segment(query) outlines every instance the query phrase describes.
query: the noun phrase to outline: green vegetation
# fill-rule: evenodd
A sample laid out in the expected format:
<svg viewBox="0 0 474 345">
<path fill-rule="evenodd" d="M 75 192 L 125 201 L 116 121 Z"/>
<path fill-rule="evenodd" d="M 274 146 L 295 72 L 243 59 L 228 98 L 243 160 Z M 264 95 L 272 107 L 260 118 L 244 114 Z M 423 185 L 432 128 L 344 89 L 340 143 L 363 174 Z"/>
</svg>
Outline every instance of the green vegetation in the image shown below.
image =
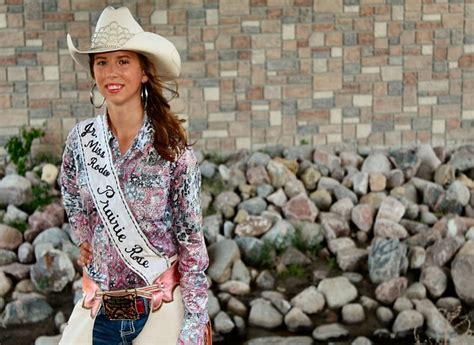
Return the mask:
<svg viewBox="0 0 474 345">
<path fill-rule="evenodd" d="M 260 254 L 260 259 L 258 263 L 261 269 L 262 268 L 270 268 L 272 267 L 274 263 L 275 255 L 276 255 L 274 246 L 271 242 L 267 241 L 264 241 L 264 243 L 261 249 Z"/>
<path fill-rule="evenodd" d="M 226 185 L 224 181 L 220 178 L 209 178 L 203 177 L 202 182 L 202 190 L 203 192 L 207 192 L 215 196 L 219 195 L 222 192 L 226 190 Z"/>
<path fill-rule="evenodd" d="M 300 140 L 300 145 L 308 145 L 309 143 L 310 142 L 306 139 L 304 138 Z"/>
<path fill-rule="evenodd" d="M 16 222 L 5 223 L 8 225 L 18 230 L 23 233 L 24 232 L 27 230 L 28 226 L 28 224 L 24 221 L 14 221 Z"/>
<path fill-rule="evenodd" d="M 28 130 L 23 127 L 21 130 L 21 135 L 11 137 L 7 142 L 5 146 L 6 150 L 11 161 L 16 165 L 18 174 L 24 175 L 27 169 L 27 163 L 31 150 L 32 143 L 34 139 L 42 137 L 44 135 L 44 131 L 41 129 L 33 128 Z"/>
<path fill-rule="evenodd" d="M 51 187 L 45 182 L 41 180 L 41 183 L 32 187 L 32 191 L 33 197 L 31 202 L 26 204 L 20 205 L 22 206 L 18 207 L 29 214 L 31 214 L 40 207 L 48 205 L 53 202 L 54 196 L 50 195 Z"/>
<path fill-rule="evenodd" d="M 217 152 L 210 152 L 205 155 L 205 159 L 212 162 L 216 164 L 216 165 L 225 164 L 226 160 L 226 158 L 219 153 Z"/>
<path fill-rule="evenodd" d="M 300 265 L 296 264 L 291 264 L 285 268 L 287 269 L 283 271 L 278 274 L 278 278 L 283 279 L 285 279 L 291 277 L 295 277 L 300 278 L 305 276 L 306 272 L 304 268 Z"/>
</svg>

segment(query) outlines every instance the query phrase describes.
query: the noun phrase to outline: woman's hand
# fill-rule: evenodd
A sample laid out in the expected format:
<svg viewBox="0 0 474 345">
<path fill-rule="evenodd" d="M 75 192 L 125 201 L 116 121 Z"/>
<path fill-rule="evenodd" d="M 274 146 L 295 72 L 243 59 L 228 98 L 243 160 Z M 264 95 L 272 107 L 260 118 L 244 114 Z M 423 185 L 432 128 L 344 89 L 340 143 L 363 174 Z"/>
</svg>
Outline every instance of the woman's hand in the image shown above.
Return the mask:
<svg viewBox="0 0 474 345">
<path fill-rule="evenodd" d="M 92 260 L 92 249 L 91 245 L 87 242 L 83 242 L 80 246 L 80 256 L 78 260 L 78 264 L 83 267 L 88 265 Z"/>
</svg>

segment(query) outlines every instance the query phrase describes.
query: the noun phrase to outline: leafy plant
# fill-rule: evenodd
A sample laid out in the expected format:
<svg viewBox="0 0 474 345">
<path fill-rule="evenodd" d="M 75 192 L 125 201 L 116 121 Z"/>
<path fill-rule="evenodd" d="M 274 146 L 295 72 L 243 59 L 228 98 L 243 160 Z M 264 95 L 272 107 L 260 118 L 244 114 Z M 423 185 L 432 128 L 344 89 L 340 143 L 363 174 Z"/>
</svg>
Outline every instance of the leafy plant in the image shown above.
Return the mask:
<svg viewBox="0 0 474 345">
<path fill-rule="evenodd" d="M 300 145 L 308 145 L 309 143 L 310 142 L 306 139 L 304 138 L 300 140 Z"/>
<path fill-rule="evenodd" d="M 6 223 L 10 226 L 22 232 L 26 231 L 28 227 L 28 224 L 24 221 L 14 221 L 16 222 L 12 222 Z"/>
<path fill-rule="evenodd" d="M 282 271 L 279 275 L 279 278 L 283 278 L 282 279 L 290 277 L 302 277 L 306 274 L 305 270 L 301 265 L 295 264 L 291 264 L 286 267 L 286 270 Z"/>
<path fill-rule="evenodd" d="M 28 129 L 23 127 L 21 130 L 21 135 L 11 137 L 7 142 L 5 146 L 6 150 L 11 161 L 16 165 L 18 174 L 24 175 L 27 169 L 26 164 L 31 151 L 32 143 L 34 139 L 42 137 L 44 134 L 44 130 L 36 128 Z"/>
<path fill-rule="evenodd" d="M 226 185 L 224 181 L 220 178 L 209 178 L 203 177 L 202 182 L 202 189 L 204 192 L 208 192 L 214 196 L 218 195 L 225 190 L 226 190 Z"/>
<path fill-rule="evenodd" d="M 54 197 L 50 194 L 51 188 L 45 181 L 41 181 L 41 183 L 32 187 L 33 198 L 31 202 L 20 206 L 20 209 L 30 214 L 31 214 L 38 208 L 43 206 L 48 205 L 53 201 Z"/>
</svg>

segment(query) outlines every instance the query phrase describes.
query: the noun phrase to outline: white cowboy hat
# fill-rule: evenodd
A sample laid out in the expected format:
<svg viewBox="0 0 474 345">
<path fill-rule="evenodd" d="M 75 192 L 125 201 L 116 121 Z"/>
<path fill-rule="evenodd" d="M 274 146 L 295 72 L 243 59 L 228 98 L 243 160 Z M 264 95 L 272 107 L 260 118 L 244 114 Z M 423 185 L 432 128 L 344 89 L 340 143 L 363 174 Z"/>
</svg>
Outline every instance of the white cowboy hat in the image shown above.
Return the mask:
<svg viewBox="0 0 474 345">
<path fill-rule="evenodd" d="M 111 6 L 107 6 L 102 12 L 98 20 L 95 31 L 91 39 L 91 45 L 89 50 L 80 51 L 75 47 L 70 34 L 67 35 L 67 42 L 70 54 L 77 63 L 87 69 L 89 69 L 89 54 L 94 53 L 109 52 L 123 50 L 131 51 L 143 54 L 153 63 L 156 68 L 159 77 L 163 80 L 174 80 L 180 75 L 181 62 L 179 54 L 175 46 L 168 40 L 162 36 L 149 32 L 145 32 L 132 15 L 127 7 L 123 7 L 116 9 Z"/>
</svg>

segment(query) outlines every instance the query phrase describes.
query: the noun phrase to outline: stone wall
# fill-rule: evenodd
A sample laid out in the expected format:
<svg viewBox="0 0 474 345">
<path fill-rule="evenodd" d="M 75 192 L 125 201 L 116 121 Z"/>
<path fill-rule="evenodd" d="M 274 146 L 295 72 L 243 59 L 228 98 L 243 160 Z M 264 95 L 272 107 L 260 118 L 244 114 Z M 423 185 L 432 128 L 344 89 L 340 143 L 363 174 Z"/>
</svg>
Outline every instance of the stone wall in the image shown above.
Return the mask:
<svg viewBox="0 0 474 345">
<path fill-rule="evenodd" d="M 67 51 L 65 33 L 70 32 L 81 48 L 88 48 L 90 36 L 99 15 L 106 4 L 127 5 L 146 30 L 162 34 L 175 43 L 181 53 L 183 64 L 180 86 L 181 99 L 173 101 L 173 109 L 188 118 L 188 129 L 198 148 L 214 150 L 255 149 L 278 143 L 289 146 L 305 143 L 316 145 L 344 143 L 391 147 L 408 146 L 421 142 L 436 145 L 456 145 L 473 140 L 474 112 L 474 0 L 175 0 L 171 1 L 95 0 L 0 0 L 0 156 L 5 153 L 3 146 L 10 135 L 16 134 L 21 126 L 47 126 L 47 135 L 34 150 L 50 150 L 59 155 L 66 134 L 76 121 L 91 116 L 94 111 L 88 100 L 90 84 L 87 72 L 75 66 Z"/>
</svg>

